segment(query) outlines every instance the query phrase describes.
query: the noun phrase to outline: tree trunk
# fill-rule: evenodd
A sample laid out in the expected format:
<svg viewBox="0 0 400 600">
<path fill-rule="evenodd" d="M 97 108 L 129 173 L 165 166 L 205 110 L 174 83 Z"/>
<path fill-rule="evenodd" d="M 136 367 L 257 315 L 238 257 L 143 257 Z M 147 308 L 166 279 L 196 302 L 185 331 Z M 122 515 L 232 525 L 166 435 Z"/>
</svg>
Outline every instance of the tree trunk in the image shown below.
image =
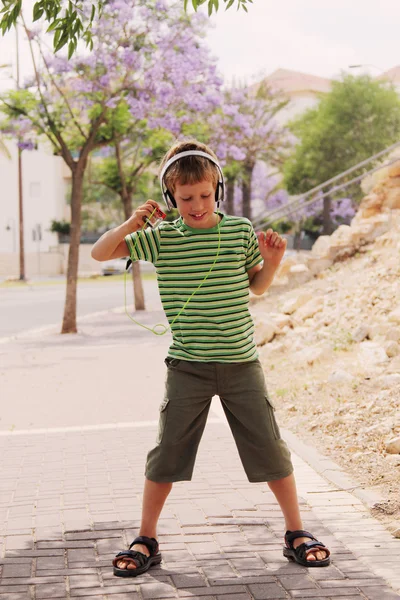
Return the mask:
<svg viewBox="0 0 400 600">
<path fill-rule="evenodd" d="M 295 231 L 293 243 L 293 249 L 297 251 L 299 251 L 301 247 L 301 239 L 302 229 L 300 225 Z"/>
<path fill-rule="evenodd" d="M 251 220 L 251 202 L 252 180 L 252 174 L 254 167 L 254 163 L 245 164 L 242 185 L 242 215 L 250 220 Z"/>
<path fill-rule="evenodd" d="M 140 266 L 140 262 L 136 261 L 132 263 L 133 294 L 134 292 L 134 306 L 135 310 L 145 310 L 145 303 L 143 286 L 141 277 Z"/>
<path fill-rule="evenodd" d="M 132 263 L 132 277 L 133 289 L 134 307 L 135 311 L 141 310 L 145 310 L 145 302 L 143 284 L 141 277 L 140 264 L 137 260 Z M 132 194 L 123 186 L 120 194 L 123 202 L 125 219 L 127 220 L 132 214 Z"/>
<path fill-rule="evenodd" d="M 236 214 L 235 213 L 234 208 L 234 196 L 235 180 L 234 178 L 232 179 L 228 179 L 226 185 L 226 201 L 227 211 L 226 209 L 227 214 L 232 215 Z"/>
<path fill-rule="evenodd" d="M 79 255 L 79 249 L 81 233 L 81 209 L 83 193 L 83 180 L 86 163 L 86 161 L 79 161 L 72 172 L 71 215 L 71 222 L 70 241 L 68 257 L 66 297 L 62 327 L 61 333 L 77 333 L 76 314 L 77 286 Z"/>
<path fill-rule="evenodd" d="M 331 235 L 333 229 L 331 215 L 331 204 L 332 204 L 330 196 L 325 196 L 323 200 L 323 228 L 322 235 Z"/>
</svg>

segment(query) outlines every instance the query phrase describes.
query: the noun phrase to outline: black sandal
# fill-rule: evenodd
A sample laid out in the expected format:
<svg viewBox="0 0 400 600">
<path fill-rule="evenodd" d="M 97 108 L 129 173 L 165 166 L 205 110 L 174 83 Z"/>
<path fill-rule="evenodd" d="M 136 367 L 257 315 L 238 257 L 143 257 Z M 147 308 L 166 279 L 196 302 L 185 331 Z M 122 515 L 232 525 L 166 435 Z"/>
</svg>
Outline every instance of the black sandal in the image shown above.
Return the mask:
<svg viewBox="0 0 400 600">
<path fill-rule="evenodd" d="M 287 558 L 296 562 L 301 565 L 309 567 L 319 567 L 328 566 L 330 563 L 330 552 L 324 544 L 320 542 L 309 532 L 301 530 L 297 530 L 295 531 L 286 531 L 284 538 L 285 542 L 285 545 L 283 549 L 283 555 Z M 307 556 L 312 549 L 320 549 L 326 552 L 326 557 L 321 560 L 316 559 L 312 561 L 307 560 Z M 304 542 L 295 548 L 293 546 L 293 541 L 300 537 L 307 537 L 312 539 L 310 541 Z"/>
<path fill-rule="evenodd" d="M 123 551 L 118 553 L 113 560 L 114 575 L 122 577 L 135 577 L 147 571 L 152 566 L 160 563 L 162 559 L 161 555 L 159 552 L 159 546 L 156 539 L 143 536 L 138 536 L 130 545 L 128 551 Z M 117 563 L 121 560 L 125 560 L 129 562 L 133 562 L 137 567 L 133 569 L 126 568 L 122 569 L 117 567 Z M 136 550 L 132 551 L 131 548 L 136 544 L 142 544 L 147 547 L 150 553 L 150 557 Z"/>
</svg>

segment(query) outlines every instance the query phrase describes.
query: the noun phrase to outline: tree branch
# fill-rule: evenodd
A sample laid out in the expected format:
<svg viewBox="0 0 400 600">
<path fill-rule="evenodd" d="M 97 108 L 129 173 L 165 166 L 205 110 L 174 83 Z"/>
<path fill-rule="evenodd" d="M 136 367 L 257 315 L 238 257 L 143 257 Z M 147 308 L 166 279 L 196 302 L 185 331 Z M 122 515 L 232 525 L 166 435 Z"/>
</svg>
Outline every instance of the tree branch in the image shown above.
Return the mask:
<svg viewBox="0 0 400 600">
<path fill-rule="evenodd" d="M 39 74 L 37 68 L 32 46 L 32 41 L 29 36 L 25 21 L 21 12 L 22 23 L 23 21 L 23 26 L 27 35 L 36 80 L 40 97 L 46 114 L 49 127 L 55 137 L 60 145 L 61 153 L 71 170 L 72 172 L 75 167 L 75 162 L 70 151 L 60 133 L 55 126 L 54 122 L 51 117 L 48 110 L 47 105 L 42 92 L 40 85 L 40 81 Z"/>
</svg>

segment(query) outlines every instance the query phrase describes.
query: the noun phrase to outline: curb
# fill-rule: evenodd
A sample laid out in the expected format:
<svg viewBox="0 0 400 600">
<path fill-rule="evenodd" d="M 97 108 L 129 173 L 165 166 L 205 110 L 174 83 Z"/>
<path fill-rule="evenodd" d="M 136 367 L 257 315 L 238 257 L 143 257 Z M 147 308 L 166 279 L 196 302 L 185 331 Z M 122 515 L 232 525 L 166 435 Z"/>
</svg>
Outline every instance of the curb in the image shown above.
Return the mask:
<svg viewBox="0 0 400 600">
<path fill-rule="evenodd" d="M 361 484 L 356 482 L 336 463 L 329 458 L 323 455 L 313 447 L 306 444 L 296 435 L 287 429 L 280 427 L 283 437 L 293 451 L 297 455 L 321 476 L 341 490 L 349 492 L 370 508 L 375 504 L 384 500 L 383 496 L 379 493 L 373 490 L 367 488 L 363 488 Z"/>
</svg>

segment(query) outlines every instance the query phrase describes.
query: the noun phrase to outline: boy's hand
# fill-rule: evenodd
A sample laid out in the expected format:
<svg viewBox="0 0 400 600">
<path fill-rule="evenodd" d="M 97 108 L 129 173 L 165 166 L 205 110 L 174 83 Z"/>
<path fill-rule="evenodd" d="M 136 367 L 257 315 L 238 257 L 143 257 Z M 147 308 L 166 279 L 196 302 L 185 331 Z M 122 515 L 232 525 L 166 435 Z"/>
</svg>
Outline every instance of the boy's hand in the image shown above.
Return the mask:
<svg viewBox="0 0 400 600">
<path fill-rule="evenodd" d="M 149 199 L 142 205 L 135 209 L 132 215 L 129 219 L 128 222 L 132 228 L 132 231 L 136 231 L 143 228 L 147 218 L 150 222 L 150 223 L 154 222 L 158 219 L 157 210 L 162 212 L 158 204 L 153 200 Z M 153 216 L 149 219 L 153 212 L 154 212 Z"/>
<path fill-rule="evenodd" d="M 258 242 L 260 253 L 264 261 L 273 266 L 278 267 L 286 250 L 287 240 L 271 229 L 268 229 L 267 232 L 263 232 L 257 233 Z"/>
</svg>

